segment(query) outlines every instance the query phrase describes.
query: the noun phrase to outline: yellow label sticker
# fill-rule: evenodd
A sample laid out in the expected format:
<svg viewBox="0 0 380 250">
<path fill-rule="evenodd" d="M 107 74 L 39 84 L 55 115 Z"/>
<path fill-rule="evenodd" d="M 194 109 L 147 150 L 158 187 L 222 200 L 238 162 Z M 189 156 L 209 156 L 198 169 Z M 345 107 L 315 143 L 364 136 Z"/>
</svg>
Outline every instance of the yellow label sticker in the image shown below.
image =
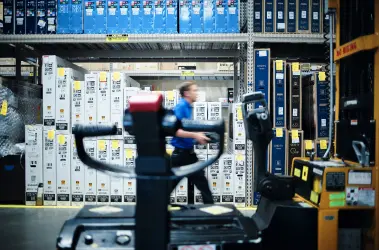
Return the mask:
<svg viewBox="0 0 380 250">
<path fill-rule="evenodd" d="M 106 42 L 113 43 L 117 43 L 128 42 L 129 38 L 128 40 L 128 35 L 126 34 L 115 34 L 113 35 L 107 35 L 106 38 Z"/>
<path fill-rule="evenodd" d="M 166 153 L 169 155 L 172 155 L 173 151 L 173 149 L 166 149 Z"/>
<path fill-rule="evenodd" d="M 131 158 L 133 157 L 133 153 L 132 149 L 126 149 L 125 152 L 126 158 L 130 159 Z"/>
<path fill-rule="evenodd" d="M 174 91 L 167 91 L 166 94 L 168 100 L 170 101 L 174 100 Z"/>
<path fill-rule="evenodd" d="M 102 82 L 106 82 L 107 80 L 107 73 L 105 72 L 100 72 L 99 75 L 99 81 Z"/>
<path fill-rule="evenodd" d="M 80 81 L 74 81 L 74 90 L 80 90 L 81 86 L 81 85 Z"/>
<path fill-rule="evenodd" d="M 6 116 L 7 112 L 8 104 L 6 100 L 3 100 L 2 103 L 0 114 L 4 116 Z"/>
<path fill-rule="evenodd" d="M 312 145 L 312 140 L 305 140 L 305 146 L 306 150 L 312 150 L 313 146 Z"/>
<path fill-rule="evenodd" d="M 50 140 L 53 140 L 55 135 L 55 131 L 53 130 L 49 130 L 47 134 L 47 138 Z"/>
<path fill-rule="evenodd" d="M 302 175 L 302 180 L 307 181 L 308 175 L 308 166 L 303 166 Z"/>
<path fill-rule="evenodd" d="M 283 129 L 281 128 L 276 128 L 276 137 L 283 137 Z"/>
<path fill-rule="evenodd" d="M 325 72 L 319 72 L 318 75 L 319 81 L 325 81 L 326 80 L 326 76 Z"/>
<path fill-rule="evenodd" d="M 318 204 L 319 197 L 318 193 L 317 193 L 313 191 L 311 191 L 310 197 L 310 201 L 311 201 L 316 204 Z"/>
<path fill-rule="evenodd" d="M 238 121 L 243 120 L 242 108 L 240 105 L 237 109 L 237 119 L 240 120 Z"/>
<path fill-rule="evenodd" d="M 327 141 L 325 140 L 321 140 L 320 143 L 320 149 L 324 150 L 327 149 Z"/>
<path fill-rule="evenodd" d="M 281 60 L 276 60 L 276 70 L 282 71 L 283 69 L 283 61 Z"/>
<path fill-rule="evenodd" d="M 294 176 L 299 177 L 301 176 L 301 172 L 300 169 L 296 168 L 294 170 Z"/>
<path fill-rule="evenodd" d="M 291 134 L 292 139 L 295 139 L 299 138 L 298 134 L 298 130 L 293 130 L 292 129 Z"/>
<path fill-rule="evenodd" d="M 119 147 L 119 141 L 115 140 L 112 140 L 112 148 L 114 149 L 118 149 Z"/>
<path fill-rule="evenodd" d="M 98 140 L 98 149 L 102 151 L 104 151 L 106 147 L 106 145 L 105 140 Z"/>
<path fill-rule="evenodd" d="M 121 77 L 120 74 L 120 72 L 114 72 L 113 75 L 113 80 L 115 81 L 119 81 Z"/>
<path fill-rule="evenodd" d="M 237 154 L 236 156 L 236 160 L 240 161 L 244 160 L 244 158 L 242 154 Z"/>
<path fill-rule="evenodd" d="M 65 73 L 65 69 L 63 68 L 58 68 L 58 75 L 59 77 L 63 77 Z"/>
<path fill-rule="evenodd" d="M 292 69 L 293 73 L 295 71 L 300 71 L 300 66 L 299 62 L 296 62 L 292 63 Z"/>
<path fill-rule="evenodd" d="M 65 144 L 65 136 L 63 135 L 58 135 L 58 143 L 61 145 Z"/>
<path fill-rule="evenodd" d="M 181 71 L 181 76 L 194 76 L 195 75 L 194 71 Z"/>
</svg>

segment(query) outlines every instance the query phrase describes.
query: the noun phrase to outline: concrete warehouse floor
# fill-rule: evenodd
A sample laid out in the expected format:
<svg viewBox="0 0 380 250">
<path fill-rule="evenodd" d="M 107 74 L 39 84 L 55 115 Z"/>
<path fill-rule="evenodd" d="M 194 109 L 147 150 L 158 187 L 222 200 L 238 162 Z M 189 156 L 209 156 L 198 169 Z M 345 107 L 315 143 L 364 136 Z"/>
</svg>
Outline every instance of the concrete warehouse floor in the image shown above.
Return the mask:
<svg viewBox="0 0 380 250">
<path fill-rule="evenodd" d="M 41 207 L 11 206 L 0 206 L 0 220 L 2 231 L 0 235 L 0 241 L 2 245 L 1 250 L 51 250 L 56 249 L 56 239 L 63 224 L 66 220 L 75 216 L 81 208 L 67 207 L 68 208 L 52 207 L 47 208 Z M 254 214 L 255 210 L 251 208 L 244 208 L 239 210 L 246 216 L 251 216 Z"/>
</svg>

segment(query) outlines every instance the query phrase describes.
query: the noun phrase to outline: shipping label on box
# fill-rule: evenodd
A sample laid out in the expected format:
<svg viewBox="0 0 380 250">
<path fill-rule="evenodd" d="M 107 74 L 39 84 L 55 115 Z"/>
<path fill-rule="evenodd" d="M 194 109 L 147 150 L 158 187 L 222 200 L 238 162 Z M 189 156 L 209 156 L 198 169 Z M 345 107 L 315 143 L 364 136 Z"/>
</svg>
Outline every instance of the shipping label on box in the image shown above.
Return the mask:
<svg viewBox="0 0 380 250">
<path fill-rule="evenodd" d="M 192 29 L 191 28 L 192 24 L 191 22 L 192 2 L 191 0 L 181 0 L 179 4 L 179 32 L 182 33 L 192 33 Z"/>
<path fill-rule="evenodd" d="M 137 34 L 142 33 L 142 29 L 143 9 L 143 1 L 138 0 L 140 1 L 131 0 L 130 5 L 131 14 L 130 15 L 130 29 L 131 33 Z"/>
<path fill-rule="evenodd" d="M 119 20 L 120 18 L 120 8 L 119 1 L 111 0 L 107 0 L 108 4 L 107 24 L 107 33 L 110 34 L 120 34 Z"/>
<path fill-rule="evenodd" d="M 254 25 L 254 32 L 261 33 L 263 32 L 263 20 L 262 16 L 263 8 L 263 0 L 254 0 L 254 21 L 253 19 Z"/>
<path fill-rule="evenodd" d="M 227 21 L 227 33 L 238 33 L 240 32 L 239 17 L 239 1 L 235 0 L 230 0 L 232 1 L 228 1 Z"/>
<path fill-rule="evenodd" d="M 43 136 L 42 125 L 26 125 L 25 128 L 25 177 L 26 205 L 36 205 L 37 191 L 39 183 L 43 183 Z"/>
<path fill-rule="evenodd" d="M 309 0 L 298 0 L 298 12 L 297 27 L 297 31 L 300 32 L 310 32 L 310 11 Z"/>
<path fill-rule="evenodd" d="M 288 33 L 295 33 L 297 29 L 296 28 L 297 7 L 296 2 L 297 4 L 297 0 L 288 0 L 287 3 L 287 19 L 286 17 L 287 23 L 286 28 Z"/>
<path fill-rule="evenodd" d="M 56 99 L 56 128 L 57 132 L 69 134 L 71 131 L 71 87 L 73 83 L 73 74 L 72 69 L 68 68 L 58 68 L 57 71 Z"/>
<path fill-rule="evenodd" d="M 286 133 L 285 128 L 274 128 L 273 131 L 273 136 L 272 140 L 270 144 L 270 160 L 269 164 L 271 173 L 277 175 L 286 175 L 287 173 L 286 150 Z"/>
<path fill-rule="evenodd" d="M 238 154 L 240 153 L 236 154 L 235 153 L 235 158 L 234 185 L 234 198 L 235 206 L 240 207 L 245 207 L 246 205 L 246 177 L 245 172 L 246 166 L 246 156 L 243 154 Z"/>
<path fill-rule="evenodd" d="M 135 178 L 124 178 L 124 202 L 127 203 L 135 203 L 136 201 L 136 183 L 137 183 Z M 135 159 L 137 154 L 136 149 L 125 148 L 124 151 L 124 166 L 128 168 L 133 169 L 135 168 Z"/>
<path fill-rule="evenodd" d="M 85 85 L 83 81 L 73 81 L 72 92 L 72 113 L 71 111 L 72 119 L 72 127 L 74 128 L 76 124 L 84 124 L 85 120 Z"/>
<path fill-rule="evenodd" d="M 290 103 L 288 112 L 289 114 L 288 129 L 301 129 L 302 127 L 302 116 L 301 118 L 302 112 L 301 110 L 302 106 L 302 79 L 299 66 L 299 63 L 293 63 L 289 65 L 290 83 L 289 85 L 290 89 L 290 98 L 289 103 Z"/>
<path fill-rule="evenodd" d="M 110 78 L 110 74 L 106 72 L 101 72 L 97 75 L 99 76 L 99 80 L 98 84 L 99 84 L 97 95 L 97 124 L 100 125 L 110 125 L 111 121 L 111 111 L 111 95 L 110 84 L 111 80 Z M 109 136 L 99 136 L 98 139 L 108 139 L 111 137 Z"/>
<path fill-rule="evenodd" d="M 29 34 L 36 34 L 37 22 L 37 0 L 26 0 L 26 32 L 24 33 Z"/>
<path fill-rule="evenodd" d="M 108 204 L 110 201 L 110 176 L 106 174 L 99 171 L 97 171 L 97 204 Z M 97 140 L 97 160 L 107 164 L 109 164 L 110 156 L 110 141 L 108 140 Z"/>
<path fill-rule="evenodd" d="M 254 78 L 255 86 L 255 91 L 259 91 L 263 93 L 266 101 L 268 105 L 268 109 L 270 109 L 270 54 L 270 49 L 256 49 L 254 58 L 255 64 L 255 75 L 254 73 L 255 79 Z M 254 107 L 258 108 L 261 104 L 259 102 L 256 102 Z"/>
<path fill-rule="evenodd" d="M 82 34 L 83 32 L 83 0 L 71 0 L 71 4 L 70 9 L 71 7 L 70 16 L 70 33 L 73 34 Z"/>
<path fill-rule="evenodd" d="M 166 22 L 166 1 L 164 0 L 157 0 L 155 1 L 154 2 L 154 15 L 153 26 L 154 24 L 153 30 L 154 28 L 153 33 L 158 34 L 166 33 L 166 26 L 165 28 Z M 168 1 L 168 5 L 169 3 L 171 1 Z"/>
<path fill-rule="evenodd" d="M 153 0 L 144 0 L 143 3 L 143 9 L 142 22 L 142 26 L 141 33 L 142 33 L 146 34 L 153 33 L 153 22 L 155 14 L 154 9 L 154 5 Z"/>
<path fill-rule="evenodd" d="M 47 32 L 47 1 L 43 0 L 37 0 L 37 16 L 36 23 L 37 21 L 36 30 L 36 34 L 46 34 Z"/>
<path fill-rule="evenodd" d="M 47 0 L 47 33 L 50 34 L 56 34 L 57 28 L 57 4 L 56 0 Z"/>
<path fill-rule="evenodd" d="M 274 110 L 273 121 L 274 127 L 286 127 L 286 113 L 287 109 L 286 100 L 286 63 L 281 60 L 277 60 L 273 62 L 274 89 L 273 93 L 274 105 Z"/>
<path fill-rule="evenodd" d="M 314 114 L 316 121 L 316 139 L 323 138 L 327 138 L 329 134 L 329 109 L 330 111 L 329 104 L 329 83 L 330 82 L 326 81 L 325 72 L 320 72 L 317 74 L 315 74 L 315 80 L 316 84 L 314 86 L 314 94 L 316 102 L 317 109 Z"/>
<path fill-rule="evenodd" d="M 191 21 L 191 33 L 203 33 L 203 20 L 204 22 L 203 14 L 204 10 L 203 9 L 203 0 L 192 0 L 191 3 L 191 11 L 190 15 Z"/>
<path fill-rule="evenodd" d="M 178 1 L 166 1 L 166 27 L 166 33 L 169 34 L 174 33 L 178 33 Z"/>
<path fill-rule="evenodd" d="M 77 152 L 76 143 L 74 135 L 72 135 L 72 146 L 71 173 L 71 194 L 72 198 L 71 201 L 72 206 L 80 206 L 84 205 L 85 182 L 85 173 L 84 166 L 83 162 L 79 159 Z"/>
<path fill-rule="evenodd" d="M 93 125 L 97 124 L 97 102 L 98 80 L 98 75 L 96 74 L 86 74 L 85 77 L 85 92 L 84 97 L 85 103 L 84 123 L 87 125 Z"/>
<path fill-rule="evenodd" d="M 57 171 L 56 158 L 56 145 L 55 130 L 44 130 L 43 133 L 43 172 L 44 186 L 43 184 L 44 192 L 44 198 L 43 198 L 45 206 L 55 206 L 57 201 L 56 199 L 57 193 L 57 183 L 56 185 L 57 176 L 56 169 Z"/>
<path fill-rule="evenodd" d="M 121 167 L 124 165 L 123 146 L 123 140 L 111 140 L 111 149 L 110 164 L 112 165 L 116 165 Z M 123 178 L 121 177 L 116 177 L 112 176 L 110 177 L 111 187 L 111 203 L 122 203 L 123 199 Z"/>
<path fill-rule="evenodd" d="M 216 8 L 215 3 L 216 5 L 216 0 L 206 0 L 204 2 L 203 0 L 204 13 L 203 19 L 204 21 L 203 28 L 204 33 L 216 33 L 215 27 L 216 29 L 215 22 L 216 12 Z"/>
<path fill-rule="evenodd" d="M 234 204 L 234 172 L 235 165 L 234 162 L 234 155 L 230 154 L 224 154 L 220 159 L 220 165 L 222 172 L 222 203 Z"/>
<path fill-rule="evenodd" d="M 281 33 L 285 32 L 286 28 L 285 21 L 285 0 L 276 0 L 276 16 L 275 14 L 276 22 L 276 31 L 277 33 Z"/>
<path fill-rule="evenodd" d="M 274 6 L 273 1 L 275 0 L 265 0 L 265 14 L 264 18 L 265 22 L 265 31 L 266 33 L 270 33 L 274 32 L 274 19 L 273 15 L 274 11 Z"/>
<path fill-rule="evenodd" d="M 57 22 L 57 33 L 60 34 L 66 34 L 70 33 L 70 1 L 68 0 L 61 0 L 56 2 L 58 2 Z"/>
<path fill-rule="evenodd" d="M 57 149 L 56 154 L 57 152 L 57 206 L 71 206 L 71 174 L 70 176 L 71 170 L 70 168 L 71 164 L 71 147 L 72 149 L 71 140 L 71 135 L 67 134 L 62 134 L 57 131 L 56 135 Z"/>
<path fill-rule="evenodd" d="M 302 157 L 304 156 L 303 143 L 303 131 L 299 130 L 289 130 L 287 133 L 287 150 L 286 148 L 287 154 L 287 164 L 288 168 L 287 173 L 291 173 L 292 164 L 295 157 Z"/>
<path fill-rule="evenodd" d="M 55 56 L 42 56 L 42 74 L 43 96 L 43 125 L 46 126 L 51 127 L 51 129 L 55 129 L 56 109 L 56 88 L 57 70 L 58 64 L 57 66 L 57 61 Z"/>
<path fill-rule="evenodd" d="M 15 21 L 16 19 L 15 26 L 15 34 L 25 34 L 26 23 L 25 2 L 24 0 L 15 0 Z"/>
<path fill-rule="evenodd" d="M 111 139 L 117 139 L 122 140 L 123 138 L 123 130 L 124 132 L 123 125 L 124 108 L 124 104 L 123 95 L 124 97 L 123 88 L 123 83 L 121 77 L 121 73 L 119 72 L 113 72 L 112 74 L 111 85 L 111 124 L 116 124 L 117 128 L 117 135 L 113 135 Z"/>
<path fill-rule="evenodd" d="M 3 28 L 3 34 L 14 34 L 14 27 L 15 21 L 14 12 L 15 14 L 13 2 L 15 0 L 4 0 L 3 3 L 3 23 L 4 21 Z"/>
<path fill-rule="evenodd" d="M 323 21 L 322 15 L 322 11 L 321 0 L 311 0 L 311 33 L 322 33 L 322 19 Z"/>
<path fill-rule="evenodd" d="M 203 204 L 203 200 L 201 192 L 196 186 L 195 184 L 194 187 L 194 204 Z M 203 162 L 207 161 L 207 155 L 197 155 L 198 159 L 199 162 Z M 204 170 L 203 171 L 206 178 L 207 180 L 207 173 L 208 175 L 207 168 Z"/>
<path fill-rule="evenodd" d="M 85 204 L 88 205 L 95 205 L 96 203 L 97 187 L 97 170 L 94 169 L 87 166 L 86 165 L 84 169 L 85 173 Z M 92 159 L 96 159 L 97 145 L 97 141 L 95 140 L 84 140 L 84 145 L 86 152 Z"/>
<path fill-rule="evenodd" d="M 176 187 L 175 191 L 176 193 L 176 204 L 187 204 L 188 202 L 188 179 L 183 177 Z"/>
<path fill-rule="evenodd" d="M 124 1 L 119 1 L 120 14 L 119 17 L 118 27 L 121 34 L 126 34 L 130 32 L 130 25 L 129 18 L 130 16 L 129 0 L 122 0 Z"/>
<path fill-rule="evenodd" d="M 215 203 L 220 203 L 221 201 L 222 190 L 221 175 L 219 160 L 217 160 L 214 164 L 210 165 L 207 169 L 208 173 L 208 181 L 212 194 L 214 202 Z M 208 158 L 215 157 L 215 155 L 209 155 Z"/>
</svg>

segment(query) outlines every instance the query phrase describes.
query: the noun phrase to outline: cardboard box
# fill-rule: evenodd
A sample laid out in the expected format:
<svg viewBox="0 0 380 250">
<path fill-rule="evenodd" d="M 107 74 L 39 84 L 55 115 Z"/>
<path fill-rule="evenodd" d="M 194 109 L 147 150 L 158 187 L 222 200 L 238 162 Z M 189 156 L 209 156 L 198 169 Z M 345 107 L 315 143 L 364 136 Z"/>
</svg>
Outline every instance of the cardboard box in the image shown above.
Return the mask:
<svg viewBox="0 0 380 250">
<path fill-rule="evenodd" d="M 71 1 L 71 3 L 70 10 L 71 8 L 70 15 L 70 25 L 69 30 L 71 34 L 82 34 L 83 32 L 83 7 L 84 5 L 83 0 L 69 0 Z"/>
<path fill-rule="evenodd" d="M 107 30 L 107 5 L 106 0 L 99 0 L 95 1 L 91 0 L 85 0 L 85 4 L 84 25 L 84 33 L 91 34 L 106 34 Z"/>
<path fill-rule="evenodd" d="M 36 24 L 36 34 L 46 34 L 48 25 L 47 24 L 47 1 L 43 0 L 37 0 L 37 7 L 36 11 L 37 11 L 36 17 L 37 15 Z"/>
<path fill-rule="evenodd" d="M 192 33 L 192 29 L 191 28 L 192 24 L 191 19 L 192 21 L 192 14 L 191 16 L 192 10 L 192 1 L 190 0 L 181 0 L 179 4 L 179 33 Z"/>
<path fill-rule="evenodd" d="M 110 125 L 111 123 L 111 89 L 111 81 L 110 74 L 106 72 L 100 72 L 98 75 L 99 78 L 98 83 L 99 84 L 97 94 L 97 124 L 100 125 Z M 111 137 L 109 136 L 99 136 L 98 139 L 108 139 Z"/>
<path fill-rule="evenodd" d="M 131 0 L 130 3 L 131 12 L 130 19 L 130 29 L 131 33 L 136 34 L 142 33 L 142 28 L 143 8 L 143 1 L 137 1 Z"/>
<path fill-rule="evenodd" d="M 298 0 L 297 4 L 298 4 L 297 8 L 298 8 L 297 30 L 297 32 L 302 33 L 310 33 L 310 0 Z"/>
<path fill-rule="evenodd" d="M 246 170 L 246 156 L 243 154 L 238 153 L 234 155 L 235 157 L 234 161 L 235 165 L 234 174 L 234 181 L 233 179 L 234 187 L 234 202 L 236 207 L 245 207 L 246 205 L 246 173 L 245 168 Z"/>
<path fill-rule="evenodd" d="M 188 179 L 183 177 L 176 187 L 175 191 L 176 195 L 176 204 L 180 204 L 184 205 L 188 203 Z"/>
<path fill-rule="evenodd" d="M 220 163 L 219 158 L 214 164 L 210 165 L 207 169 L 209 186 L 211 190 L 214 202 L 215 203 L 221 203 L 222 187 L 221 172 L 220 167 Z M 208 155 L 208 158 L 215 157 L 215 155 Z"/>
<path fill-rule="evenodd" d="M 55 130 L 45 130 L 44 128 L 43 133 L 43 173 L 44 203 L 43 201 L 44 206 L 56 206 L 57 202 L 57 185 L 56 181 L 57 181 L 56 149 L 56 145 Z"/>
<path fill-rule="evenodd" d="M 129 107 L 129 99 L 133 96 L 137 95 L 140 89 L 141 88 L 133 87 L 127 87 L 125 88 L 124 89 L 124 109 L 130 108 Z"/>
<path fill-rule="evenodd" d="M 273 99 L 274 103 L 273 105 L 274 109 L 273 116 L 273 123 L 274 127 L 286 127 L 287 122 L 286 124 L 287 105 L 286 101 L 287 97 L 286 86 L 286 62 L 281 60 L 273 61 L 273 72 L 274 84 Z"/>
<path fill-rule="evenodd" d="M 25 0 L 15 0 L 15 34 L 25 34 L 26 24 L 26 19 Z"/>
<path fill-rule="evenodd" d="M 227 21 L 227 33 L 238 33 L 240 32 L 239 15 L 239 1 L 228 1 Z"/>
<path fill-rule="evenodd" d="M 254 26 L 254 32 L 261 33 L 263 32 L 263 0 L 254 0 L 254 18 L 253 22 Z"/>
<path fill-rule="evenodd" d="M 222 171 L 222 201 L 220 201 L 224 204 L 234 204 L 234 176 L 235 170 L 234 155 L 230 154 L 224 154 L 220 159 L 220 167 Z"/>
<path fill-rule="evenodd" d="M 57 72 L 57 68 L 59 63 L 56 56 L 42 56 L 42 73 L 43 97 L 43 125 L 47 127 L 51 127 L 51 129 L 55 129 L 56 111 L 56 86 Z"/>
<path fill-rule="evenodd" d="M 107 20 L 107 34 L 119 34 L 121 33 L 120 26 L 121 23 L 119 22 L 120 16 L 120 8 L 119 1 L 111 0 L 107 0 L 108 9 Z M 125 9 L 128 10 L 128 7 Z"/>
<path fill-rule="evenodd" d="M 207 116 L 208 114 L 208 120 L 218 120 L 222 119 L 222 106 L 221 102 L 207 102 L 208 108 Z M 218 143 L 209 143 L 207 144 L 208 150 L 208 154 L 217 154 L 220 148 L 220 144 Z"/>
<path fill-rule="evenodd" d="M 97 172 L 97 204 L 109 204 L 110 202 L 110 176 L 102 172 L 98 171 Z M 110 141 L 108 140 L 97 140 L 97 160 L 107 164 L 109 164 L 110 158 Z"/>
<path fill-rule="evenodd" d="M 299 63 L 293 63 L 289 65 L 289 75 L 290 83 L 288 84 L 289 88 L 289 100 L 288 98 L 289 106 L 289 110 L 286 112 L 289 114 L 288 129 L 302 129 L 302 109 L 301 111 L 302 105 L 302 81 L 301 72 L 299 67 Z"/>
<path fill-rule="evenodd" d="M 330 91 L 329 87 L 329 83 L 330 82 L 326 81 L 325 72 L 322 72 L 318 74 L 314 74 L 314 96 L 316 104 L 316 109 L 314 113 L 314 118 L 316 126 L 316 139 L 328 138 L 329 132 L 329 113 L 330 107 L 329 99 L 330 101 L 329 95 Z"/>
<path fill-rule="evenodd" d="M 265 30 L 264 28 L 265 33 L 270 33 L 274 32 L 274 16 L 273 16 L 275 8 L 273 0 L 265 0 L 265 7 L 264 5 L 265 11 L 265 16 L 264 21 L 265 19 L 265 25 L 264 23 Z"/>
<path fill-rule="evenodd" d="M 71 142 L 72 147 L 71 170 L 71 195 L 72 197 L 71 202 L 72 206 L 80 206 L 84 205 L 85 183 L 85 166 L 81 160 L 79 158 L 77 152 L 76 143 L 74 135 L 72 135 Z"/>
<path fill-rule="evenodd" d="M 97 123 L 97 103 L 98 81 L 98 75 L 96 74 L 86 74 L 85 77 L 85 96 L 84 94 L 85 102 L 84 123 L 87 125 L 96 125 Z"/>
<path fill-rule="evenodd" d="M 215 9 L 216 7 L 215 16 L 215 32 L 218 33 L 227 33 L 227 14 L 228 8 L 227 10 L 228 1 L 226 0 L 218 1 L 220 0 L 216 1 L 215 2 Z"/>
<path fill-rule="evenodd" d="M 203 1 L 203 9 L 204 7 L 203 20 L 204 20 L 203 31 L 205 33 L 216 33 L 215 19 L 216 17 L 216 0 L 205 0 L 207 1 Z"/>
<path fill-rule="evenodd" d="M 136 201 L 136 179 L 134 178 L 124 178 L 124 203 L 135 203 Z M 136 150 L 135 149 L 125 148 L 124 151 L 124 166 L 128 168 L 133 169 L 135 168 L 135 161 L 137 154 Z"/>
<path fill-rule="evenodd" d="M 124 1 L 119 1 L 119 4 L 120 12 L 118 24 L 119 32 L 122 34 L 128 34 L 130 31 L 130 24 L 129 20 L 130 14 L 130 8 L 129 4 L 127 0 L 122 0 Z"/>
<path fill-rule="evenodd" d="M 287 168 L 287 173 L 291 173 L 292 164 L 295 157 L 303 157 L 304 155 L 304 151 L 303 146 L 304 148 L 303 137 L 303 131 L 301 130 L 288 130 L 287 133 L 287 148 L 286 146 L 287 157 L 286 155 L 288 170 Z"/>
<path fill-rule="evenodd" d="M 242 112 L 242 104 L 240 103 L 232 103 L 229 107 L 229 114 L 228 145 L 228 151 L 232 153 L 241 153 L 245 154 L 246 144 L 246 136 Z"/>
<path fill-rule="evenodd" d="M 322 28 L 323 28 L 322 24 L 323 16 L 322 11 L 322 7 L 321 0 L 311 0 L 311 33 L 322 33 Z"/>
<path fill-rule="evenodd" d="M 36 205 L 37 191 L 39 183 L 43 183 L 43 134 L 43 125 L 26 125 L 25 128 L 25 175 L 26 205 Z"/>
<path fill-rule="evenodd" d="M 282 33 L 286 31 L 286 27 L 285 14 L 286 13 L 285 8 L 285 0 L 276 0 L 275 12 L 276 12 L 275 16 L 276 20 L 276 32 L 278 33 Z"/>
<path fill-rule="evenodd" d="M 204 11 L 203 0 L 192 0 L 191 3 L 191 10 L 190 14 L 191 24 L 191 33 L 196 33 L 194 34 L 203 33 L 204 19 Z"/>
<path fill-rule="evenodd" d="M 194 204 L 203 204 L 203 198 L 199 189 L 194 184 Z M 207 155 L 197 155 L 198 159 L 199 162 L 203 162 L 207 161 Z M 208 173 L 207 168 L 204 170 L 204 174 L 206 178 Z"/>
<path fill-rule="evenodd" d="M 153 27 L 153 33 L 157 34 L 161 34 L 166 33 L 166 11 L 167 13 L 166 5 L 166 1 L 162 0 L 158 0 L 154 1 L 154 7 L 152 11 L 154 11 L 153 16 L 153 23 L 152 21 Z M 169 0 L 167 4 L 169 4 L 170 1 Z"/>
<path fill-rule="evenodd" d="M 73 70 L 69 68 L 58 68 L 57 71 L 56 99 L 56 128 L 57 132 L 62 133 L 71 134 L 71 96 L 72 95 L 71 91 L 71 87 L 73 84 Z"/>
<path fill-rule="evenodd" d="M 254 62 L 255 68 L 254 81 L 255 91 L 259 91 L 263 93 L 268 106 L 269 111 L 271 106 L 270 89 L 270 49 L 255 49 L 254 52 Z M 260 103 L 256 102 L 254 107 L 258 108 L 260 105 Z"/>
<path fill-rule="evenodd" d="M 111 124 L 116 124 L 117 126 L 117 135 L 112 136 L 112 140 L 113 139 L 123 140 L 123 134 L 124 128 L 123 128 L 124 106 L 124 101 L 123 97 L 124 95 L 123 91 L 125 84 L 125 82 L 126 78 L 121 76 L 124 75 L 119 72 L 114 72 L 112 73 L 111 84 Z"/>
<path fill-rule="evenodd" d="M 57 150 L 56 148 L 57 166 L 57 206 L 71 206 L 71 168 L 70 170 L 71 162 L 71 150 L 72 146 L 71 141 L 71 135 L 62 133 L 58 131 L 56 133 L 56 143 Z"/>
<path fill-rule="evenodd" d="M 286 152 L 287 139 L 286 132 L 285 128 L 274 128 L 273 131 L 273 137 L 269 147 L 270 151 L 269 164 L 270 171 L 272 174 L 279 175 L 287 175 L 288 173 L 287 171 Z"/>
<path fill-rule="evenodd" d="M 178 33 L 178 1 L 166 1 L 166 17 L 165 22 L 166 20 L 165 27 L 166 27 L 165 31 L 167 34 Z"/>
<path fill-rule="evenodd" d="M 124 202 L 123 201 L 123 193 L 124 195 L 123 186 L 123 178 L 121 177 L 117 177 L 111 176 L 110 179 L 111 185 L 110 183 L 111 191 L 110 196 L 111 204 L 120 203 Z M 112 165 L 116 165 L 120 166 L 120 167 L 124 165 L 124 158 L 123 153 L 124 149 L 123 144 L 123 140 L 112 140 L 110 141 L 111 145 L 110 150 L 111 148 L 110 163 Z"/>
<path fill-rule="evenodd" d="M 6 34 L 14 34 L 15 17 L 14 15 L 15 11 L 14 0 L 4 0 L 3 3 L 3 22 L 4 20 L 3 29 L 3 33 Z"/>
<path fill-rule="evenodd" d="M 295 33 L 297 30 L 297 0 L 287 0 L 287 14 L 286 18 L 287 22 L 286 29 L 288 33 Z"/>
<path fill-rule="evenodd" d="M 72 103 L 71 107 L 72 109 L 71 113 L 72 117 L 71 119 L 72 123 L 72 127 L 74 128 L 76 124 L 85 124 L 85 82 L 83 81 L 73 81 L 72 90 Z"/>
<path fill-rule="evenodd" d="M 57 7 L 58 11 L 57 12 L 57 33 L 60 34 L 69 34 L 70 32 L 70 15 L 71 5 L 70 0 L 59 0 L 61 1 L 57 1 Z"/>
<path fill-rule="evenodd" d="M 97 170 L 94 169 L 87 166 L 86 165 L 84 169 L 85 173 L 85 204 L 88 205 L 96 205 L 97 185 Z M 91 140 L 85 139 L 84 144 L 86 152 L 91 158 L 96 159 L 97 147 L 97 141 L 95 140 Z"/>
<path fill-rule="evenodd" d="M 177 100 L 176 96 L 175 91 L 165 91 L 164 102 L 164 107 L 167 109 L 173 109 L 177 104 Z"/>
<path fill-rule="evenodd" d="M 315 152 L 316 152 L 315 156 L 319 158 L 322 158 L 324 155 L 328 147 L 328 139 L 318 139 L 320 140 L 315 140 Z"/>
<path fill-rule="evenodd" d="M 154 7 L 154 1 L 152 0 L 144 0 L 143 3 L 143 7 L 142 24 L 141 33 L 146 34 L 148 34 L 153 33 L 154 23 L 155 10 Z"/>
<path fill-rule="evenodd" d="M 207 114 L 208 108 L 207 102 L 194 102 L 193 107 L 193 114 L 194 120 L 207 120 L 208 116 Z"/>
<path fill-rule="evenodd" d="M 26 0 L 26 19 L 25 23 L 26 27 L 26 31 L 25 34 L 36 34 L 37 24 L 37 0 Z"/>
<path fill-rule="evenodd" d="M 56 0 L 47 0 L 47 33 L 50 34 L 56 34 L 57 28 L 57 7 Z"/>
</svg>

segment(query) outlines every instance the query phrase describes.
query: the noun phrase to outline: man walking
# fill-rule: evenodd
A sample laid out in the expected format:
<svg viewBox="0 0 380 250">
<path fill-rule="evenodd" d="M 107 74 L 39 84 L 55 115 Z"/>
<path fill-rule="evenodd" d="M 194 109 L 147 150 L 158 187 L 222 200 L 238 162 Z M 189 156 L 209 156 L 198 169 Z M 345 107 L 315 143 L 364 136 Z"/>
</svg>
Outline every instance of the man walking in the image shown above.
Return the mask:
<svg viewBox="0 0 380 250">
<path fill-rule="evenodd" d="M 172 138 L 171 143 L 174 148 L 171 158 L 172 167 L 177 167 L 192 164 L 198 161 L 197 156 L 194 151 L 194 146 L 195 142 L 202 144 L 206 144 L 209 139 L 204 133 L 196 132 L 189 132 L 179 129 L 176 133 L 175 137 Z M 181 97 L 180 101 L 174 109 L 174 113 L 179 120 L 192 118 L 192 104 L 196 101 L 198 88 L 194 82 L 183 82 L 179 88 L 179 90 Z M 204 170 L 197 172 L 188 177 L 188 204 L 194 204 L 194 184 L 201 192 L 204 204 L 213 204 L 213 198 L 208 183 L 206 176 L 205 178 Z M 174 188 L 175 188 L 180 180 L 179 180 L 174 183 Z"/>
</svg>

